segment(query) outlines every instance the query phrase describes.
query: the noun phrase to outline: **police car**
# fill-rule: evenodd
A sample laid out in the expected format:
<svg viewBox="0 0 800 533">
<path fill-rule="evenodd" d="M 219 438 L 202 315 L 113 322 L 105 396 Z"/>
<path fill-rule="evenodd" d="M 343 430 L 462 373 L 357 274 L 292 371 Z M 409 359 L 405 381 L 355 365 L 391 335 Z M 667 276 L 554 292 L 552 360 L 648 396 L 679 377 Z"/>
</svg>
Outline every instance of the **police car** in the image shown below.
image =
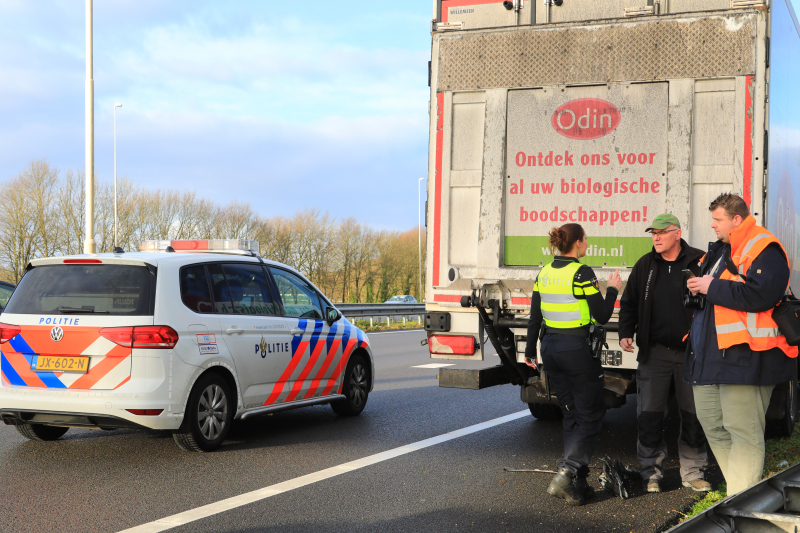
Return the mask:
<svg viewBox="0 0 800 533">
<path fill-rule="evenodd" d="M 296 407 L 329 403 L 338 415 L 351 416 L 362 412 L 373 384 L 374 364 L 367 336 L 345 318 L 315 286 L 292 268 L 258 257 L 256 241 L 238 240 L 144 241 L 139 252 L 45 258 L 32 261 L 0 318 L 0 418 L 29 439 L 49 441 L 62 437 L 71 426 L 103 429 L 142 428 L 172 431 L 176 444 L 186 451 L 210 451 L 220 447 L 235 420 Z"/>
</svg>

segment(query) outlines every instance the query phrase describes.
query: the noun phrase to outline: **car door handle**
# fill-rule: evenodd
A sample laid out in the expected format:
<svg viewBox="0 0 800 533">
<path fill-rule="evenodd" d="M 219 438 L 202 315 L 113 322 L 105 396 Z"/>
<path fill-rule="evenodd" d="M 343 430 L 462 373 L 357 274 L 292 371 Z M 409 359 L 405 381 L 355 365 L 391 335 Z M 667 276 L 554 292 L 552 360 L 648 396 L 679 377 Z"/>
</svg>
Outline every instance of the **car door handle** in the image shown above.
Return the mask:
<svg viewBox="0 0 800 533">
<path fill-rule="evenodd" d="M 299 328 L 292 328 L 290 331 L 290 333 L 294 336 L 298 336 L 303 334 L 304 332 L 304 330 Z"/>
<path fill-rule="evenodd" d="M 234 334 L 239 334 L 243 333 L 244 330 L 239 328 L 233 327 L 234 328 L 229 328 L 226 330 L 227 334 L 231 335 Z"/>
</svg>

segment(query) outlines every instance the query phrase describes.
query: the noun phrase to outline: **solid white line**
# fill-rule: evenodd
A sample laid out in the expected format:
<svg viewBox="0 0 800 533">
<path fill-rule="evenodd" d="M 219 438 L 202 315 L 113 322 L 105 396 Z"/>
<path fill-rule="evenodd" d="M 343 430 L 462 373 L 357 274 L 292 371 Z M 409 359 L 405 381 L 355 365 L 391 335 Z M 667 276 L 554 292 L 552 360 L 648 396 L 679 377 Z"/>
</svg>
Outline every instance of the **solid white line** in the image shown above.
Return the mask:
<svg viewBox="0 0 800 533">
<path fill-rule="evenodd" d="M 423 365 L 412 366 L 411 368 L 412 368 L 435 369 L 447 367 L 456 365 L 454 364 L 425 364 Z"/>
<path fill-rule="evenodd" d="M 125 530 L 120 533 L 156 533 L 180 526 L 299 488 L 420 450 L 432 446 L 488 429 L 529 416 L 530 412 L 526 409 L 522 411 L 397 448 L 299 477 L 247 493 L 193 509 Z"/>
</svg>

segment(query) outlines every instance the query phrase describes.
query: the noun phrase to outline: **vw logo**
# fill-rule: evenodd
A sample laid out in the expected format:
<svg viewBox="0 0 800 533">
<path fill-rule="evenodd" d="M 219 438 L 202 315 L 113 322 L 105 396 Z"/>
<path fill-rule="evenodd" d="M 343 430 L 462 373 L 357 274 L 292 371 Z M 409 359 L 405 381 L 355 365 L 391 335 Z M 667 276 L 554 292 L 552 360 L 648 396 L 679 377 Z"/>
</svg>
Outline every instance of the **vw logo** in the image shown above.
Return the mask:
<svg viewBox="0 0 800 533">
<path fill-rule="evenodd" d="M 63 330 L 60 326 L 56 326 L 51 329 L 50 336 L 53 341 L 57 342 L 63 339 L 64 334 Z"/>
</svg>

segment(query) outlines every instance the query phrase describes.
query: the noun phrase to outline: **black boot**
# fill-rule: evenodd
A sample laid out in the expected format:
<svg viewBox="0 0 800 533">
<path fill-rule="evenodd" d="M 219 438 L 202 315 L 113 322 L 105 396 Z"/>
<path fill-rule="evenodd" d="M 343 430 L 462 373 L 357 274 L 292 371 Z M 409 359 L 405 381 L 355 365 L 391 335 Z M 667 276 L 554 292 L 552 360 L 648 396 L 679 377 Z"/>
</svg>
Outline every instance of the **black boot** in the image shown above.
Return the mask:
<svg viewBox="0 0 800 533">
<path fill-rule="evenodd" d="M 595 497 L 595 492 L 593 487 L 588 484 L 587 476 L 581 476 L 580 474 L 574 478 L 574 485 L 578 493 L 578 494 L 582 495 L 584 499 L 589 499 Z"/>
<path fill-rule="evenodd" d="M 547 493 L 551 495 L 565 500 L 569 505 L 578 506 L 583 505 L 584 501 L 584 495 L 579 492 L 574 483 L 576 476 L 569 469 L 561 468 L 551 481 L 547 489 Z"/>
</svg>

